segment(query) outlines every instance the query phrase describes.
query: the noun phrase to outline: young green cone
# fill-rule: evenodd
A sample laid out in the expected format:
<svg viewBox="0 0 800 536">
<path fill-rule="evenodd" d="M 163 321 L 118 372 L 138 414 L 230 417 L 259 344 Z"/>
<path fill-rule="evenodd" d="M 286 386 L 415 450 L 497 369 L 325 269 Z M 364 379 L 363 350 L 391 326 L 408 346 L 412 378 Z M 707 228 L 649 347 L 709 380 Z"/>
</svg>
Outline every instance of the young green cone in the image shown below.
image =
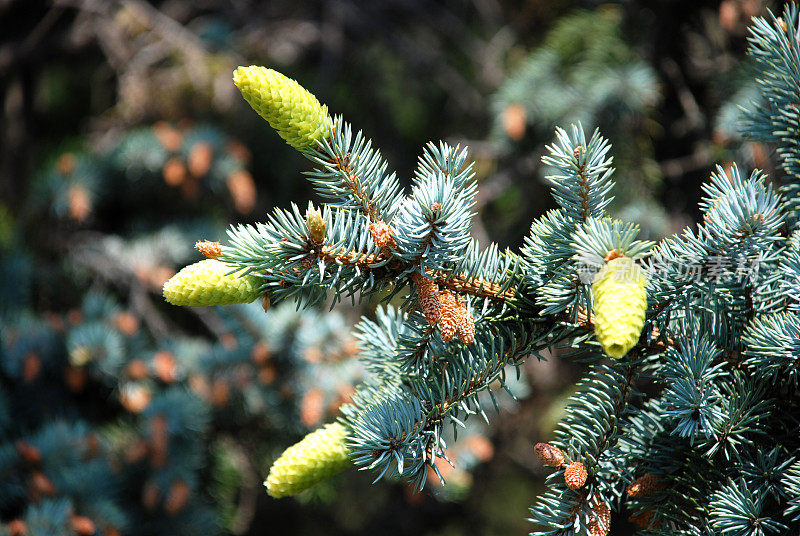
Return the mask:
<svg viewBox="0 0 800 536">
<path fill-rule="evenodd" d="M 260 281 L 257 277 L 246 275 L 229 274 L 234 267 L 214 259 L 207 259 L 185 267 L 165 283 L 163 289 L 163 295 L 168 302 L 174 305 L 199 306 L 224 305 L 239 303 L 248 303 L 253 301 L 260 295 L 259 291 Z"/>
<path fill-rule="evenodd" d="M 307 435 L 298 443 L 288 448 L 274 463 L 265 482 L 269 495 L 278 498 L 295 495 L 333 476 L 348 466 L 350 462 L 346 446 L 347 430 L 342 424 L 333 422 Z"/>
<path fill-rule="evenodd" d="M 315 146 L 318 140 L 330 136 L 331 120 L 328 114 L 327 106 L 321 105 L 317 98 L 295 81 L 274 70 L 258 66 L 240 67 L 233 72 L 233 81 L 251 107 L 269 123 L 287 143 L 299 150 L 303 150 Z"/>
<path fill-rule="evenodd" d="M 646 279 L 640 267 L 629 257 L 619 257 L 609 261 L 595 276 L 593 284 L 593 309 L 595 333 L 605 352 L 609 356 L 616 359 L 623 357 L 638 342 L 644 323 L 647 306 Z"/>
</svg>

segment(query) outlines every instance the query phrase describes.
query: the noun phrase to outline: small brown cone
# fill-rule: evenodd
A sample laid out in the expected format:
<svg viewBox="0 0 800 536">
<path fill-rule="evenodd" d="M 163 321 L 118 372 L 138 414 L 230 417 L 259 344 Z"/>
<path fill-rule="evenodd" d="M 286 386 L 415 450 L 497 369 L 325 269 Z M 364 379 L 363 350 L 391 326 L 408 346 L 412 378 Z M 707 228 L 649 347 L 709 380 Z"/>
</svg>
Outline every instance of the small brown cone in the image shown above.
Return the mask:
<svg viewBox="0 0 800 536">
<path fill-rule="evenodd" d="M 592 506 L 592 513 L 593 515 L 588 525 L 589 533 L 590 536 L 605 536 L 610 532 L 611 514 L 608 504 L 599 500 L 596 500 Z"/>
<path fill-rule="evenodd" d="M 457 332 L 458 321 L 461 314 L 461 309 L 455 296 L 447 290 L 439 292 L 439 301 L 441 305 L 441 313 L 438 325 L 441 331 L 441 337 L 444 342 L 448 342 L 453 339 Z"/>
<path fill-rule="evenodd" d="M 537 443 L 534 448 L 534 450 L 537 456 L 543 464 L 553 467 L 560 467 L 565 461 L 565 457 L 562 451 L 556 447 L 546 443 Z"/>
<path fill-rule="evenodd" d="M 580 489 L 586 482 L 588 475 L 587 471 L 583 463 L 577 461 L 568 465 L 565 469 L 564 475 L 566 486 L 573 490 Z"/>
<path fill-rule="evenodd" d="M 475 329 L 475 325 L 474 318 L 466 306 L 466 299 L 458 297 L 457 299 L 459 306 L 456 322 L 457 333 L 460 339 L 466 344 L 470 344 L 474 341 Z"/>
<path fill-rule="evenodd" d="M 439 322 L 441 314 L 441 307 L 438 286 L 434 281 L 418 273 L 413 273 L 412 279 L 416 285 L 419 304 L 421 309 L 429 324 L 433 326 Z"/>
<path fill-rule="evenodd" d="M 638 478 L 626 488 L 627 495 L 631 498 L 637 498 L 646 496 L 662 488 L 663 484 L 659 476 L 652 473 L 646 473 L 646 474 Z"/>
</svg>

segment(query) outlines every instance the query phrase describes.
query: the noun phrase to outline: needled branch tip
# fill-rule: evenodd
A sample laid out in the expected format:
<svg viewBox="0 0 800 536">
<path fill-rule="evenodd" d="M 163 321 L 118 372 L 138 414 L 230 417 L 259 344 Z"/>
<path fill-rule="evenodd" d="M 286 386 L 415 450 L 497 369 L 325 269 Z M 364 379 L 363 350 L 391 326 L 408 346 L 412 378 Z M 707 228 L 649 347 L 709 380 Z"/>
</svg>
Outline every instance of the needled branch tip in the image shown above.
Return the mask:
<svg viewBox="0 0 800 536">
<path fill-rule="evenodd" d="M 295 81 L 274 70 L 258 66 L 240 67 L 233 72 L 233 81 L 245 99 L 256 112 L 267 121 L 288 144 L 301 151 L 314 147 L 318 141 L 330 135 L 332 123 L 327 106 L 320 104 L 316 97 Z"/>
</svg>

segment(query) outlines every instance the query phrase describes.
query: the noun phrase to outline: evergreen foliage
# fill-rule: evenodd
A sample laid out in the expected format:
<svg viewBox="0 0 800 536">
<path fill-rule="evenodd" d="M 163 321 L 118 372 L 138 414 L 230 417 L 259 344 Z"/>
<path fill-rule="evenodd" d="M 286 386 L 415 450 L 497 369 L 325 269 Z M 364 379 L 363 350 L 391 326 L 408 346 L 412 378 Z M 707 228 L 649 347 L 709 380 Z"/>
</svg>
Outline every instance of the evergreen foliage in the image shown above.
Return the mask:
<svg viewBox="0 0 800 536">
<path fill-rule="evenodd" d="M 348 297 L 357 301 L 371 295 L 404 297 L 400 309 L 391 306 L 359 326 L 365 362 L 372 376 L 360 386 L 338 421 L 346 429 L 352 462 L 380 478 L 403 478 L 420 488 L 449 461 L 444 432 L 477 415 L 488 420 L 485 396 L 494 382 L 506 383 L 506 369 L 558 343 L 567 347 L 590 367 L 569 404 L 550 447 L 536 449 L 557 467 L 530 513 L 535 534 L 608 534 L 611 510 L 625 514 L 648 534 L 773 534 L 798 532 L 798 399 L 796 375 L 797 321 L 798 238 L 788 236 L 786 222 L 798 204 L 796 157 L 799 59 L 798 8 L 791 4 L 780 16 L 754 21 L 750 52 L 760 64 L 761 100 L 752 108 L 750 134 L 777 143 L 789 185 L 777 194 L 760 171 L 717 170 L 703 187 L 702 224 L 655 244 L 637 240 L 638 226 L 607 217 L 613 178 L 610 144 L 597 132 L 588 138 L 580 125 L 559 131 L 545 161 L 556 170 L 548 179 L 559 207 L 535 221 L 522 252 L 482 249 L 469 238 L 475 187 L 464 149 L 443 144 L 427 146 L 409 192 L 400 191 L 377 152 L 339 116 L 334 119 L 327 139 L 303 153 L 323 169 L 312 172 L 312 181 L 329 204 L 321 209 L 326 234 L 313 231 L 297 207 L 272 212 L 267 223 L 232 227 L 219 259 L 262 280 L 260 291 L 275 303 L 291 298 L 301 306 Z M 613 307 L 630 307 L 629 315 L 617 315 L 626 333 L 625 353 L 605 344 L 602 302 L 631 288 L 604 288 L 604 269 L 619 263 L 644 265 L 648 279 L 634 278 L 635 298 L 616 300 Z M 474 322 L 474 337 L 454 338 L 454 326 Z M 601 284 L 590 284 L 599 268 Z"/>
</svg>

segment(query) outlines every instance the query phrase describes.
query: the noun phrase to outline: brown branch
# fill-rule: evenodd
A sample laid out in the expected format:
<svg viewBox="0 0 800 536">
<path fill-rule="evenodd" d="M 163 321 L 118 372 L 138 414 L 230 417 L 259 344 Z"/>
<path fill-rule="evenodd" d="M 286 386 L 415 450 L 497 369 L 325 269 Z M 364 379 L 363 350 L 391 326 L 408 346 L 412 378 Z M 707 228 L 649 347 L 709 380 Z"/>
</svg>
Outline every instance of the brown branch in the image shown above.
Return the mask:
<svg viewBox="0 0 800 536">
<path fill-rule="evenodd" d="M 342 158 L 335 154 L 326 160 L 329 164 L 333 166 L 344 176 L 353 196 L 360 200 L 361 209 L 372 221 L 376 221 L 380 220 L 374 205 L 368 198 L 367 194 L 364 190 L 361 180 L 361 177 L 354 173 L 350 161 L 350 153 L 346 153 Z"/>
</svg>

